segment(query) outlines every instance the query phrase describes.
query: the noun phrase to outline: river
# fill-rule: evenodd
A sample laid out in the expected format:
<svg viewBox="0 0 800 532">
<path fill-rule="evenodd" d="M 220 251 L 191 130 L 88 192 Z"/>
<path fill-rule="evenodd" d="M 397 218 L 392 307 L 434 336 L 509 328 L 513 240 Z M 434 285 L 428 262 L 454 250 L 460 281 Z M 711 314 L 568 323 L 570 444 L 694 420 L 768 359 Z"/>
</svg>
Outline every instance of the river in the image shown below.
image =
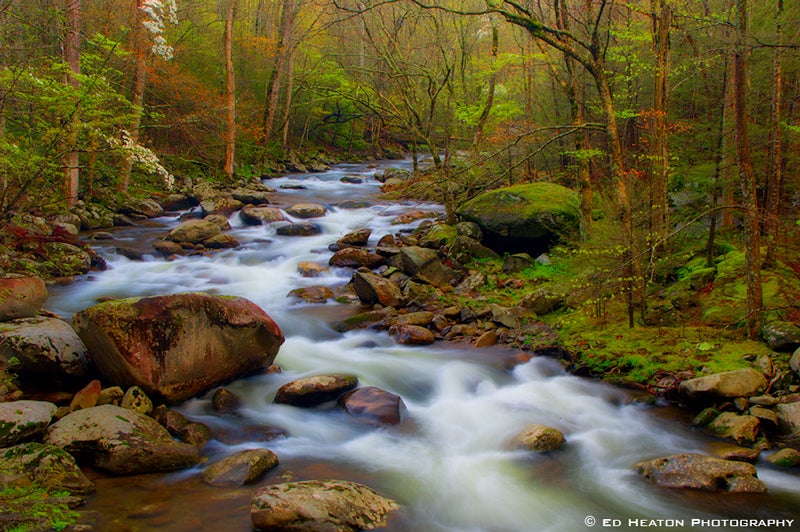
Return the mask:
<svg viewBox="0 0 800 532">
<path fill-rule="evenodd" d="M 336 478 L 361 482 L 400 502 L 403 508 L 390 522 L 386 530 L 433 532 L 577 531 L 650 528 L 662 520 L 660 529 L 705 530 L 749 530 L 741 527 L 694 526 L 691 519 L 755 518 L 800 520 L 800 483 L 795 475 L 759 464 L 759 477 L 767 483 L 769 494 L 742 496 L 663 490 L 647 484 L 632 469 L 638 461 L 681 452 L 710 453 L 712 440 L 689 426 L 683 414 L 668 407 L 642 404 L 626 391 L 566 374 L 556 362 L 540 356 L 508 370 L 508 352 L 498 348 L 478 350 L 456 345 L 400 347 L 387 334 L 367 329 L 339 334 L 330 325 L 353 311 L 339 303 L 305 304 L 286 296 L 293 288 L 323 284 L 335 289 L 350 280 L 351 270 L 334 268 L 323 278 L 302 278 L 296 270 L 301 260 L 328 264 L 328 245 L 353 229 L 372 227 L 371 245 L 385 234 L 414 229 L 415 225 L 391 225 L 397 215 L 413 210 L 442 211 L 438 205 L 382 202 L 374 168 L 363 165 L 340 165 L 322 174 L 289 175 L 266 182 L 277 189 L 273 203 L 284 206 L 307 201 L 329 206 L 327 217 L 312 220 L 324 229 L 321 235 L 302 237 L 278 236 L 273 226 L 244 226 L 236 214 L 231 216 L 232 232 L 243 246 L 206 257 L 133 261 L 114 253 L 114 245 L 149 248 L 151 241 L 178 223 L 177 213 L 155 220 L 161 227 L 117 228 L 115 241 L 96 244 L 111 266 L 105 272 L 93 272 L 70 285 L 53 288 L 47 308 L 66 318 L 102 298 L 156 295 L 197 291 L 246 297 L 262 307 L 279 325 L 287 338 L 276 359 L 283 372 L 238 380 L 227 387 L 245 401 L 239 416 L 215 416 L 208 397 L 191 399 L 178 407 L 186 416 L 209 425 L 217 436 L 202 450 L 210 462 L 248 448 L 267 447 L 276 453 L 282 463 L 257 484 L 238 489 L 213 488 L 200 482 L 201 466 L 177 473 L 115 478 L 93 473 L 98 489 L 84 508 L 95 516 L 98 530 L 250 531 L 249 502 L 258 486 L 289 480 Z M 332 373 L 356 374 L 362 385 L 373 385 L 403 396 L 409 418 L 397 427 L 368 429 L 337 411 L 305 409 L 271 403 L 279 386 L 300 377 Z M 556 452 L 533 456 L 510 448 L 507 442 L 530 422 L 556 427 L 564 433 L 568 443 Z M 264 427 L 281 427 L 287 436 L 264 442 Z M 352 199 L 372 201 L 372 206 L 349 209 L 337 205 Z M 361 176 L 363 183 L 341 183 L 343 176 Z M 408 167 L 407 161 L 386 164 Z"/>
</svg>

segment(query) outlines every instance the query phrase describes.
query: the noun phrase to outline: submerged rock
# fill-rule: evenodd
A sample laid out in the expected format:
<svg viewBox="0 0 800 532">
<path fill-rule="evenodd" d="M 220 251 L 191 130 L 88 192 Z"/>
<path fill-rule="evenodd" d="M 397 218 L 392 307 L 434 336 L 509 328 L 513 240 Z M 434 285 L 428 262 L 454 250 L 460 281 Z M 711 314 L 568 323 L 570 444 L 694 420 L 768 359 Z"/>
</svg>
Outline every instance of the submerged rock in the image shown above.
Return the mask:
<svg viewBox="0 0 800 532">
<path fill-rule="evenodd" d="M 152 418 L 134 411 L 111 405 L 103 405 L 71 413 L 49 427 L 44 442 L 61 448 L 96 466 L 116 474 L 129 475 L 181 469 L 195 464 L 200 460 L 196 447 L 174 441 L 170 434 Z"/>
<path fill-rule="evenodd" d="M 271 451 L 267 449 L 250 449 L 222 459 L 206 468 L 202 475 L 204 482 L 214 486 L 240 486 L 254 482 L 260 479 L 266 471 L 277 466 L 279 462 L 277 456 Z"/>
<path fill-rule="evenodd" d="M 133 298 L 102 303 L 78 313 L 73 318 L 73 325 L 88 346 L 98 370 L 107 382 L 125 387 L 137 385 L 152 397 L 177 402 L 201 393 L 223 382 L 267 368 L 273 361 L 284 338 L 278 326 L 264 311 L 247 299 L 236 297 L 219 297 L 200 293 L 142 298 Z"/>
<path fill-rule="evenodd" d="M 380 495 L 366 486 L 351 482 L 336 480 L 313 480 L 309 481 L 279 484 L 265 487 L 258 491 L 252 499 L 251 508 L 251 518 L 254 528 L 258 530 L 353 532 L 361 530 L 370 530 L 385 526 L 390 513 L 399 509 L 399 505 L 394 501 Z"/>
<path fill-rule="evenodd" d="M 688 453 L 659 458 L 638 464 L 636 468 L 637 472 L 645 478 L 661 487 L 672 488 L 687 488 L 708 491 L 717 491 L 751 493 L 762 493 L 767 491 L 765 484 L 757 478 L 757 472 L 754 466 L 747 463 L 729 461 L 698 454 Z"/>
</svg>

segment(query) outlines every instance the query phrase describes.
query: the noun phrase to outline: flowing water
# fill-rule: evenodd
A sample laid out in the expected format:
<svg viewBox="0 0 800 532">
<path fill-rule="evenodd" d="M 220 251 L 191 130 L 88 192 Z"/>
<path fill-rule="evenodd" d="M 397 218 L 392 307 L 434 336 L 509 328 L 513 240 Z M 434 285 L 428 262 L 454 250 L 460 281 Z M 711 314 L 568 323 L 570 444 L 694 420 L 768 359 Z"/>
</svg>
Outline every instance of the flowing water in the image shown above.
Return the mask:
<svg viewBox="0 0 800 532">
<path fill-rule="evenodd" d="M 332 302 L 320 305 L 303 304 L 286 296 L 292 288 L 323 284 L 335 289 L 348 282 L 352 270 L 332 268 L 327 277 L 302 278 L 296 270 L 301 260 L 328 264 L 328 245 L 351 230 L 370 226 L 373 241 L 388 233 L 410 230 L 416 225 L 391 225 L 396 215 L 413 210 L 442 211 L 438 205 L 380 202 L 379 183 L 370 177 L 375 170 L 364 165 L 342 165 L 324 174 L 292 175 L 267 182 L 278 189 L 274 203 L 317 202 L 330 207 L 327 216 L 313 221 L 323 228 L 321 236 L 280 237 L 271 226 L 245 227 L 235 213 L 230 221 L 242 247 L 210 256 L 131 261 L 114 253 L 113 246 L 99 247 L 111 265 L 108 271 L 88 275 L 69 286 L 54 288 L 47 307 L 66 318 L 104 297 L 144 296 L 196 291 L 243 296 L 260 305 L 279 325 L 287 338 L 276 360 L 284 372 L 239 380 L 227 386 L 244 400 L 240 416 L 216 416 L 208 398 L 195 398 L 178 407 L 186 416 L 209 425 L 217 436 L 203 449 L 210 462 L 248 448 L 266 447 L 278 454 L 281 464 L 256 485 L 237 489 L 212 488 L 199 481 L 202 466 L 178 473 L 111 478 L 95 472 L 98 493 L 90 497 L 86 509 L 96 515 L 97 530 L 250 530 L 249 501 L 258 486 L 289 480 L 335 478 L 362 482 L 403 505 L 386 529 L 400 531 L 577 531 L 595 529 L 635 529 L 662 519 L 662 527 L 689 530 L 728 529 L 715 523 L 692 524 L 692 519 L 764 518 L 800 520 L 800 485 L 797 474 L 757 465 L 770 494 L 741 496 L 662 490 L 643 482 L 632 469 L 641 460 L 679 452 L 709 452 L 711 439 L 689 428 L 684 415 L 667 408 L 638 403 L 626 391 L 566 374 L 554 360 L 539 358 L 511 367 L 508 351 L 448 345 L 400 347 L 385 333 L 367 330 L 338 334 L 330 325 L 353 312 L 352 308 Z M 300 377 L 329 373 L 357 374 L 362 385 L 374 385 L 402 396 L 408 409 L 408 420 L 395 427 L 367 428 L 335 410 L 299 408 L 271 403 L 280 385 Z M 568 439 L 564 449 L 536 456 L 509 448 L 508 441 L 530 422 L 558 427 Z M 114 245 L 148 248 L 152 239 L 178 223 L 177 214 L 157 220 L 164 227 L 117 230 Z M 372 200 L 371 206 L 348 209 L 338 205 L 353 199 Z M 288 435 L 265 442 L 270 426 L 282 428 Z M 365 178 L 362 184 L 339 182 L 345 175 Z"/>
</svg>

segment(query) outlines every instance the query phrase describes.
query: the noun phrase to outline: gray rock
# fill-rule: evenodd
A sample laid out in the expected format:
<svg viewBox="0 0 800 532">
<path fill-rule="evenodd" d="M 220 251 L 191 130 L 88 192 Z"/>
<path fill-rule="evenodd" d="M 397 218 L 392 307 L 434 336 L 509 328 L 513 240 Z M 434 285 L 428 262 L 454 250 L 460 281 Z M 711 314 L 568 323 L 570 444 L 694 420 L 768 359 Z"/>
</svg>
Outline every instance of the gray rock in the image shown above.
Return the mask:
<svg viewBox="0 0 800 532">
<path fill-rule="evenodd" d="M 161 216 L 164 214 L 164 209 L 155 201 L 151 199 L 130 199 L 117 209 L 118 212 L 129 216 L 134 215 L 140 215 L 147 218 L 153 218 Z"/>
<path fill-rule="evenodd" d="M 752 465 L 744 462 L 734 462 L 697 454 L 690 453 L 664 457 L 641 463 L 636 466 L 636 471 L 646 479 L 661 487 L 671 488 L 748 493 L 763 493 L 767 491 L 765 484 L 757 478 L 756 468 Z"/>
<path fill-rule="evenodd" d="M 380 495 L 366 486 L 352 482 L 333 480 L 312 480 L 308 481 L 277 484 L 263 488 L 254 495 L 251 505 L 251 519 L 255 530 L 277 530 L 301 532 L 320 531 L 353 532 L 361 530 L 372 530 L 386 525 L 388 515 L 401 507 L 396 502 Z"/>
<path fill-rule="evenodd" d="M 317 224 L 305 222 L 307 223 L 291 223 L 279 226 L 276 230 L 276 234 L 284 236 L 314 236 L 322 233 L 322 227 Z"/>
<path fill-rule="evenodd" d="M 57 410 L 56 405 L 49 402 L 22 400 L 12 402 L 0 403 L 0 448 L 11 446 L 24 441 L 32 439 L 42 434 L 50 423 Z"/>
<path fill-rule="evenodd" d="M 267 449 L 252 449 L 243 451 L 214 463 L 205 469 L 202 476 L 205 483 L 215 486 L 240 486 L 254 482 L 260 479 L 266 471 L 277 466 L 279 462 L 277 456 L 271 451 Z"/>
<path fill-rule="evenodd" d="M 32 317 L 0 323 L 0 360 L 7 361 L 14 356 L 21 362 L 17 371 L 21 374 L 36 375 L 42 378 L 68 378 L 85 376 L 87 369 L 87 348 L 72 327 L 66 322 L 60 319 L 45 317 Z"/>
<path fill-rule="evenodd" d="M 778 422 L 779 428 L 783 434 L 793 437 L 800 440 L 800 402 L 793 402 L 791 403 L 783 403 L 777 405 L 776 410 L 778 417 Z"/>
<path fill-rule="evenodd" d="M 57 446 L 77 456 L 84 457 L 89 463 L 116 474 L 129 475 L 181 469 L 195 464 L 200 460 L 196 447 L 174 441 L 170 434 L 152 418 L 136 412 L 111 405 L 104 405 L 73 412 L 49 427 L 44 442 Z"/>
<path fill-rule="evenodd" d="M 724 398 L 747 397 L 759 394 L 766 388 L 767 382 L 763 375 L 754 369 L 750 368 L 728 371 L 687 380 L 680 383 L 679 392 L 689 398 Z"/>
<path fill-rule="evenodd" d="M 766 323 L 761 330 L 761 335 L 765 342 L 772 350 L 782 352 L 790 352 L 800 347 L 800 327 L 791 322 L 779 321 Z"/>
</svg>

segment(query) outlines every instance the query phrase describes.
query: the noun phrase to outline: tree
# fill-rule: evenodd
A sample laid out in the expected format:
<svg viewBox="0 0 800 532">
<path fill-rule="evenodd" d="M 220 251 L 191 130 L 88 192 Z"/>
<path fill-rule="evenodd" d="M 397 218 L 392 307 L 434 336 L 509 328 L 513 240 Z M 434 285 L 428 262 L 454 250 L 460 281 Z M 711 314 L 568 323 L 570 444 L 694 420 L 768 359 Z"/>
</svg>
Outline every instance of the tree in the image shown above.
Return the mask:
<svg viewBox="0 0 800 532">
<path fill-rule="evenodd" d="M 81 4 L 80 0 L 66 0 L 65 15 L 65 40 L 63 48 L 64 60 L 68 67 L 64 81 L 77 92 L 80 86 L 79 77 L 81 72 L 80 61 L 80 52 Z M 68 205 L 74 205 L 78 200 L 79 177 L 79 151 L 77 145 L 77 134 L 80 120 L 79 109 L 79 100 L 76 100 L 65 140 L 64 171 L 64 184 L 65 198 Z"/>
<path fill-rule="evenodd" d="M 224 44 L 225 67 L 226 77 L 225 85 L 226 97 L 226 145 L 224 171 L 226 176 L 230 179 L 234 176 L 234 166 L 236 131 L 235 106 L 235 76 L 232 57 L 232 39 L 235 10 L 235 0 L 227 0 L 225 21 Z"/>
</svg>

